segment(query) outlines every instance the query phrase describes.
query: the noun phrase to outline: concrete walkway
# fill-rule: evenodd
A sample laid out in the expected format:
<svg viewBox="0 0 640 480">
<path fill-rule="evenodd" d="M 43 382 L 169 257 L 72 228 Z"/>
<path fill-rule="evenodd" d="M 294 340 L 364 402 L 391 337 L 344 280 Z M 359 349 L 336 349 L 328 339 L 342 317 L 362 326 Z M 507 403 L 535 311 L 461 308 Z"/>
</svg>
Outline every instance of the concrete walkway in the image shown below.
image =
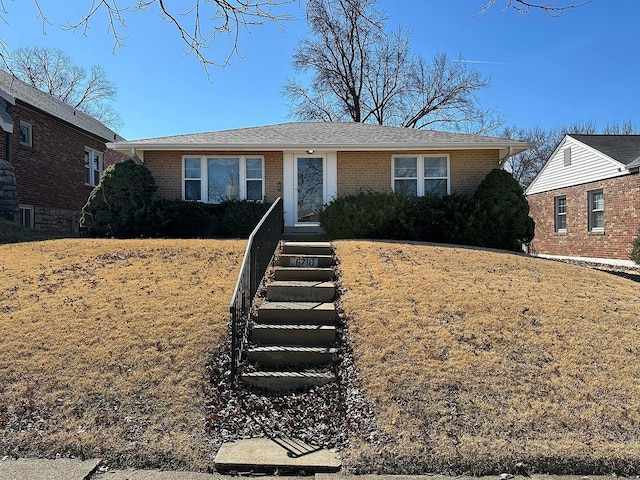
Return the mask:
<svg viewBox="0 0 640 480">
<path fill-rule="evenodd" d="M 207 474 L 194 472 L 174 471 L 142 470 L 111 470 L 99 471 L 100 459 L 92 459 L 84 461 L 70 459 L 48 460 L 44 459 L 0 459 L 0 480 L 237 480 L 237 477 L 215 474 Z M 530 478 L 509 475 L 480 477 L 459 476 L 455 477 L 440 475 L 410 476 L 406 475 L 367 475 L 357 476 L 338 473 L 332 474 L 317 473 L 314 477 L 280 476 L 259 476 L 260 480 L 308 480 L 312 478 L 316 480 L 619 480 L 614 476 L 558 476 L 533 474 Z"/>
</svg>

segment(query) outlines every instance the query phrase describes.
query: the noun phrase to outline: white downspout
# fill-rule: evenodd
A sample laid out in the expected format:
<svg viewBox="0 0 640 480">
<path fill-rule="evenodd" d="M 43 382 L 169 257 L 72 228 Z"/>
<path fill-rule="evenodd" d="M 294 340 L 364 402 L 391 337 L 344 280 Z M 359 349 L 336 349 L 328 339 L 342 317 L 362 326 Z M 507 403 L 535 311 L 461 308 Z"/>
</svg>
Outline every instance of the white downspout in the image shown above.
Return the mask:
<svg viewBox="0 0 640 480">
<path fill-rule="evenodd" d="M 513 147 L 509 145 L 507 154 L 502 158 L 500 159 L 499 163 L 499 167 L 502 168 L 504 167 L 504 163 L 508 160 L 507 159 L 513 155 Z"/>
</svg>

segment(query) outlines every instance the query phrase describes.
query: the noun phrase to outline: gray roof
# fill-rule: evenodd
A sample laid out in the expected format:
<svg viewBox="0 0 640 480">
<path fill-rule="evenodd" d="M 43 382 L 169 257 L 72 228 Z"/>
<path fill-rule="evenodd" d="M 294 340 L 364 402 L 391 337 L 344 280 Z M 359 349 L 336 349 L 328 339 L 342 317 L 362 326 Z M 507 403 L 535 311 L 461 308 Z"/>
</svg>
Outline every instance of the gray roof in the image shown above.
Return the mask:
<svg viewBox="0 0 640 480">
<path fill-rule="evenodd" d="M 96 136 L 106 141 L 121 141 L 123 138 L 94 118 L 76 109 L 72 106 L 22 81 L 8 72 L 0 69 L 0 88 L 17 100 L 31 106 L 66 122 L 78 128 Z"/>
<path fill-rule="evenodd" d="M 288 149 L 381 150 L 423 148 L 436 149 L 442 148 L 473 149 L 497 149 L 513 147 L 515 153 L 529 148 L 529 144 L 525 142 L 485 136 L 356 123 L 308 122 L 292 122 L 272 125 L 145 139 L 123 142 L 109 143 L 110 148 L 125 150 L 133 148 L 144 150 L 197 150 L 207 149 L 230 150 L 284 150 Z"/>
<path fill-rule="evenodd" d="M 628 169 L 640 166 L 640 135 L 614 135 L 598 134 L 594 135 L 582 134 L 568 134 L 573 138 L 601 152 L 619 162 L 627 166 Z"/>
</svg>

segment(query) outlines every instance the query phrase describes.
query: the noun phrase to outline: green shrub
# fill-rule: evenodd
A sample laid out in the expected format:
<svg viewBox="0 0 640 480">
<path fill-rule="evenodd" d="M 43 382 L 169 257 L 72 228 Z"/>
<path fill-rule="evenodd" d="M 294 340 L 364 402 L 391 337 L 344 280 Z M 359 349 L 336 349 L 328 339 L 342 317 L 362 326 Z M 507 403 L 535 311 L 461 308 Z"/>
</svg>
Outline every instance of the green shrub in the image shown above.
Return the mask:
<svg viewBox="0 0 640 480">
<path fill-rule="evenodd" d="M 469 227 L 469 219 L 476 207 L 476 201 L 471 197 L 457 194 L 454 194 L 443 197 L 442 203 L 441 242 L 448 243 L 466 245 L 474 245 L 474 240 L 473 235 Z"/>
<path fill-rule="evenodd" d="M 494 169 L 485 178 L 479 186 L 474 196 L 476 203 L 468 222 L 466 235 L 474 245 L 518 251 L 521 250 L 522 244 L 527 244 L 533 239 L 535 223 L 529 215 L 529 206 L 519 182 L 513 178 L 511 174 L 501 169 Z"/>
<path fill-rule="evenodd" d="M 422 241 L 435 242 L 443 242 L 443 227 L 445 220 L 445 199 L 435 195 L 426 195 L 422 197 L 411 197 L 407 199 L 405 214 L 405 222 L 407 226 L 407 232 L 411 239 Z"/>
<path fill-rule="evenodd" d="M 220 232 L 222 236 L 230 238 L 248 238 L 252 231 L 271 206 L 269 203 L 246 200 L 227 200 L 221 204 L 223 211 L 220 228 Z"/>
<path fill-rule="evenodd" d="M 633 239 L 632 244 L 632 248 L 630 252 L 630 257 L 635 263 L 640 265 L 640 227 L 639 225 L 638 232 L 638 236 Z"/>
<path fill-rule="evenodd" d="M 221 222 L 224 211 L 224 205 L 178 200 L 170 200 L 160 199 L 154 203 L 155 230 L 154 236 L 169 238 L 211 238 L 221 236 Z"/>
<path fill-rule="evenodd" d="M 155 224 L 153 220 L 153 196 L 157 188 L 153 177 L 146 167 L 136 163 L 132 159 L 108 167 L 104 172 L 99 183 L 91 193 L 87 202 L 83 208 L 80 223 L 80 231 L 82 235 L 93 237 L 105 237 L 128 238 L 150 235 L 149 229 Z"/>
<path fill-rule="evenodd" d="M 408 239 L 413 237 L 412 233 L 413 225 L 412 221 L 406 217 L 408 198 L 404 196 L 392 193 L 368 192 L 358 192 L 360 193 L 340 197 L 331 202 L 320 214 L 320 223 L 330 237 L 335 239 L 344 238 L 399 239 Z"/>
</svg>

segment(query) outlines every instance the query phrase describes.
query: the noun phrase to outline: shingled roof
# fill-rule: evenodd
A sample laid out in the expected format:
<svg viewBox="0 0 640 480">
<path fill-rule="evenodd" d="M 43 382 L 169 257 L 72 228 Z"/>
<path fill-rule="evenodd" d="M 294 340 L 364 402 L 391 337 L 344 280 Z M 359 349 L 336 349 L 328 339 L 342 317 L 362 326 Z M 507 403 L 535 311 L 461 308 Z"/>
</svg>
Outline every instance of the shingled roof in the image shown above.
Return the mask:
<svg viewBox="0 0 640 480">
<path fill-rule="evenodd" d="M 204 149 L 227 150 L 290 150 L 301 149 L 362 150 L 435 149 L 502 149 L 511 147 L 514 153 L 528 149 L 529 143 L 493 137 L 357 123 L 321 122 L 291 122 L 279 124 L 220 131 L 144 139 L 125 142 L 116 142 L 108 144 L 109 148 L 124 150 L 135 148 L 145 150 L 200 150 Z"/>
<path fill-rule="evenodd" d="M 8 72 L 0 70 L 0 88 L 20 102 L 57 118 L 71 125 L 95 136 L 105 141 L 121 141 L 123 138 L 103 124 L 94 118 L 78 110 L 72 106 L 22 81 Z"/>
<path fill-rule="evenodd" d="M 597 134 L 593 135 L 585 134 L 568 134 L 573 138 L 599 151 L 630 168 L 640 167 L 640 135 L 615 135 Z"/>
</svg>

